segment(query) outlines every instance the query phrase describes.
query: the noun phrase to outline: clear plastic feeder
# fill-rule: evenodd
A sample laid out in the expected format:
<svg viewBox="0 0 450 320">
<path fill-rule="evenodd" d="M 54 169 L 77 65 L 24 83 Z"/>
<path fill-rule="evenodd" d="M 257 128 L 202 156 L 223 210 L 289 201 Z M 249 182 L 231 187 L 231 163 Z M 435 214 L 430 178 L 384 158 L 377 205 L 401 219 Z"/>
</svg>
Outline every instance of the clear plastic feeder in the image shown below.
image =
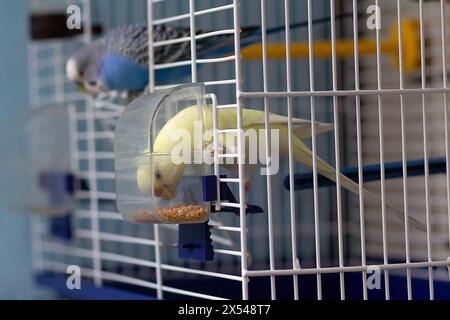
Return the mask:
<svg viewBox="0 0 450 320">
<path fill-rule="evenodd" d="M 32 113 L 28 120 L 26 129 L 27 145 L 27 164 L 24 168 L 28 181 L 26 189 L 26 209 L 31 212 L 45 215 L 54 216 L 64 215 L 69 213 L 73 206 L 73 198 L 72 193 L 75 186 L 70 184 L 75 183 L 73 174 L 71 173 L 70 150 L 70 143 L 69 118 L 68 109 L 63 105 L 55 105 L 40 108 Z"/>
<path fill-rule="evenodd" d="M 210 213 L 210 203 L 203 201 L 202 184 L 202 176 L 210 174 L 211 167 L 201 161 L 201 146 L 194 145 L 187 151 L 176 154 L 173 147 L 174 143 L 168 133 L 173 134 L 181 124 L 170 120 L 176 116 L 179 118 L 183 110 L 190 108 L 187 114 L 198 120 L 197 124 L 204 130 L 203 121 L 206 106 L 204 100 L 204 86 L 200 84 L 190 84 L 145 95 L 133 101 L 122 113 L 116 125 L 114 143 L 116 180 L 117 207 L 119 211 L 126 220 L 137 223 L 199 223 L 207 221 Z M 193 123 L 193 121 L 188 121 L 184 123 Z M 177 133 L 184 133 L 183 129 Z M 181 155 L 181 158 L 174 158 Z"/>
</svg>

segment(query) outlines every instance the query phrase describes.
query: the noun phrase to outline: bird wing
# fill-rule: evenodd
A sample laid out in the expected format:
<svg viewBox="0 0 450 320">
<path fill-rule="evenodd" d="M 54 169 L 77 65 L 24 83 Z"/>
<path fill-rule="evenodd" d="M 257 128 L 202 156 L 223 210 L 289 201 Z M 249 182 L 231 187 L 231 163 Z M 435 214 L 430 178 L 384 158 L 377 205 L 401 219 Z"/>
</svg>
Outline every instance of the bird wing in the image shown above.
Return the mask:
<svg viewBox="0 0 450 320">
<path fill-rule="evenodd" d="M 312 136 L 312 132 L 311 127 L 312 122 L 307 119 L 292 117 L 293 133 L 300 139 L 304 139 L 308 138 Z M 248 109 L 243 108 L 243 126 L 245 127 L 257 125 L 265 125 L 265 114 L 263 111 Z M 269 113 L 269 124 L 277 124 L 288 125 L 289 117 L 272 113 Z M 315 131 L 316 135 L 330 131 L 334 128 L 333 124 L 316 121 Z"/>
<path fill-rule="evenodd" d="M 99 44 L 105 47 L 105 54 L 116 54 L 128 59 L 139 65 L 144 66 L 148 66 L 148 33 L 146 24 L 133 24 L 120 27 L 109 32 L 103 39 L 99 40 Z"/>
<path fill-rule="evenodd" d="M 312 136 L 312 121 L 305 119 L 292 117 L 293 132 L 299 139 L 303 139 L 308 138 Z M 334 126 L 333 124 L 316 121 L 315 124 L 315 135 L 327 132 L 333 130 Z M 288 117 L 276 114 L 270 113 L 269 116 L 269 122 L 272 124 L 282 124 L 287 125 L 289 120 Z"/>
</svg>

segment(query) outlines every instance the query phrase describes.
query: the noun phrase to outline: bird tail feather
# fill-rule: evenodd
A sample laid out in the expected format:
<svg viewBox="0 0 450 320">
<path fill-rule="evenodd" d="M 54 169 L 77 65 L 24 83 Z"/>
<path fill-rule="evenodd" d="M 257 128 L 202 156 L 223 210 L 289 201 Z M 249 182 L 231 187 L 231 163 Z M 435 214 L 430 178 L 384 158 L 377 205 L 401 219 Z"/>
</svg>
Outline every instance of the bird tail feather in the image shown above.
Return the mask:
<svg viewBox="0 0 450 320">
<path fill-rule="evenodd" d="M 312 151 L 300 140 L 294 137 L 293 141 L 294 147 L 294 156 L 295 160 L 312 167 L 313 163 L 312 156 Z M 336 182 L 336 170 L 322 159 L 316 156 L 317 162 L 317 169 L 318 173 L 335 182 Z M 359 196 L 359 185 L 344 175 L 340 173 L 340 182 L 341 186 Z M 366 200 L 378 205 L 381 203 L 380 197 L 366 189 L 363 188 L 363 196 Z M 404 217 L 404 211 L 400 209 L 388 202 L 386 202 L 386 206 L 392 210 L 396 217 L 403 221 Z M 417 229 L 426 232 L 426 227 L 424 224 L 412 217 L 408 217 L 409 222 Z"/>
</svg>

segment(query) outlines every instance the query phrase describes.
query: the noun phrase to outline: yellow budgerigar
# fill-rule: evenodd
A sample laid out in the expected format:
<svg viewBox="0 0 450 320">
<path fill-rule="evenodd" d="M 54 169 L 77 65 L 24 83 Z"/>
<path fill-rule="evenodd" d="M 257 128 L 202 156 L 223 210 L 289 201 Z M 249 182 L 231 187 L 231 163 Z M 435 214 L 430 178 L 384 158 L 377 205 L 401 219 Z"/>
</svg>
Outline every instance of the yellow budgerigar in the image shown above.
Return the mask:
<svg viewBox="0 0 450 320">
<path fill-rule="evenodd" d="M 193 136 L 196 122 L 203 120 L 204 128 L 212 128 L 213 122 L 213 110 L 211 106 L 203 107 L 203 112 L 199 112 L 198 106 L 193 106 L 184 109 L 171 118 L 162 128 L 154 141 L 152 153 L 152 166 L 139 166 L 137 173 L 137 182 L 140 190 L 147 194 L 153 192 L 155 196 L 165 199 L 172 199 L 176 193 L 176 188 L 185 170 L 185 164 L 172 161 L 170 155 L 174 147 L 180 143 L 178 139 L 173 139 L 173 133 L 180 130 Z M 311 137 L 311 121 L 298 118 L 292 118 L 293 131 L 292 142 L 294 160 L 311 168 L 313 164 L 312 152 L 301 140 Z M 288 137 L 288 118 L 274 113 L 269 113 L 270 130 L 278 130 L 278 141 L 271 141 L 272 144 L 278 144 L 279 157 L 288 157 L 289 148 Z M 250 130 L 258 131 L 265 128 L 265 115 L 263 111 L 243 108 L 242 113 L 244 136 Z M 218 109 L 218 129 L 236 129 L 237 110 L 233 109 Z M 229 131 L 220 133 L 218 138 L 221 143 L 221 148 L 227 148 L 226 153 L 237 153 L 237 145 L 236 132 Z M 259 148 L 252 148 L 249 143 L 258 146 L 265 146 L 265 134 L 256 134 L 257 141 L 245 141 L 245 160 L 256 158 L 248 152 L 260 152 Z M 336 182 L 336 170 L 320 158 L 316 156 L 318 173 Z M 341 186 L 355 194 L 359 194 L 359 185 L 344 175 L 340 174 Z M 363 195 L 364 199 L 380 206 L 381 202 L 380 197 L 364 188 Z M 328 123 L 316 122 L 316 134 L 324 133 L 333 129 L 333 125 Z M 399 219 L 404 220 L 404 214 L 402 210 L 387 202 L 387 206 Z M 426 230 L 425 225 L 409 216 L 410 223 L 419 230 Z M 246 163 L 246 173 L 262 164 Z M 190 139 L 191 153 L 200 146 L 195 145 L 195 139 Z M 237 165 L 227 163 L 226 168 L 232 171 L 237 171 Z M 203 141 L 204 145 L 213 145 L 213 136 L 211 135 L 209 140 Z M 246 188 L 250 187 L 247 179 L 246 179 Z"/>
</svg>

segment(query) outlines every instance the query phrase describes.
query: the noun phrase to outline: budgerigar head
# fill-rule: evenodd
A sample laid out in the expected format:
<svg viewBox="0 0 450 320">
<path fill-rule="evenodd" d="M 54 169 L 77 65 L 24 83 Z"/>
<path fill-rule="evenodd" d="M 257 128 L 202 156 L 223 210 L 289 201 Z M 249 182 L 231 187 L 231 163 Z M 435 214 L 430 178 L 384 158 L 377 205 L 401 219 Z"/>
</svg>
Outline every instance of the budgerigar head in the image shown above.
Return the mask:
<svg viewBox="0 0 450 320">
<path fill-rule="evenodd" d="M 186 134 L 189 140 L 187 152 L 191 153 L 192 145 L 193 126 L 194 122 L 197 118 L 197 108 L 192 107 L 183 110 L 168 121 L 159 132 L 154 141 L 152 153 L 147 149 L 145 153 L 147 160 L 152 164 L 138 166 L 137 175 L 138 188 L 145 194 L 152 194 L 167 200 L 174 198 L 176 195 L 176 190 L 185 169 L 185 163 L 180 159 L 174 159 L 174 156 L 179 155 L 180 138 Z"/>
<path fill-rule="evenodd" d="M 162 154 L 156 152 L 156 153 L 145 155 L 145 161 L 152 161 L 148 164 L 138 166 L 137 173 L 137 181 L 139 189 L 146 194 L 153 194 L 154 196 L 169 200 L 175 197 L 176 193 L 176 189 L 184 170 L 184 164 L 175 164 L 171 159 L 170 155 Z"/>
<path fill-rule="evenodd" d="M 82 48 L 69 58 L 66 64 L 66 72 L 68 79 L 77 83 L 84 89 L 92 93 L 98 93 L 106 91 L 106 87 L 99 75 L 101 60 L 101 46 L 95 43 Z"/>
</svg>

